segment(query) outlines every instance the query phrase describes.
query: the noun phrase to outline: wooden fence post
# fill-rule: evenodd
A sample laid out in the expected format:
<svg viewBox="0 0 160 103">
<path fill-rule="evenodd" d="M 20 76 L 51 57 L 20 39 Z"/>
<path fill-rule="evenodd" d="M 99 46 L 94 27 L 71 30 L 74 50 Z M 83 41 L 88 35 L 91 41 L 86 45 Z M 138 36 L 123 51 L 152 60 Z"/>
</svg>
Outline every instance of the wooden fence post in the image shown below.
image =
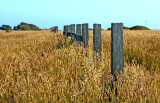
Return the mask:
<svg viewBox="0 0 160 103">
<path fill-rule="evenodd" d="M 70 36 L 71 36 L 71 25 L 67 25 L 67 29 L 68 29 L 67 33 L 67 37 Z"/>
<path fill-rule="evenodd" d="M 75 24 L 71 24 L 71 38 L 74 42 L 75 40 Z"/>
<path fill-rule="evenodd" d="M 55 33 L 58 33 L 58 26 L 54 26 Z"/>
<path fill-rule="evenodd" d="M 81 24 L 76 24 L 76 32 L 77 36 L 80 36 L 78 37 L 82 36 L 81 29 Z M 79 41 L 78 42 L 81 46 L 81 41 Z"/>
<path fill-rule="evenodd" d="M 97 54 L 98 52 L 101 57 L 101 54 L 102 49 L 101 42 L 101 24 L 94 24 L 93 27 L 93 40 L 94 50 Z"/>
<path fill-rule="evenodd" d="M 63 35 L 67 36 L 68 29 L 68 25 L 67 27 L 65 24 L 64 29 Z"/>
<path fill-rule="evenodd" d="M 114 77 L 115 85 L 116 86 L 115 89 L 115 95 L 118 96 L 117 81 L 116 83 L 117 79 L 117 74 L 120 74 L 120 72 L 123 72 L 123 23 L 112 23 L 111 26 L 111 73 Z M 112 89 L 114 89 L 113 84 L 112 82 Z"/>
<path fill-rule="evenodd" d="M 117 81 L 117 73 L 120 74 L 120 72 L 123 72 L 123 23 L 112 23 L 111 26 L 111 72 L 113 76 L 114 74 L 115 81 Z"/>
<path fill-rule="evenodd" d="M 74 33 L 75 35 L 75 24 L 71 24 L 71 33 Z"/>
<path fill-rule="evenodd" d="M 88 40 L 89 42 L 89 36 L 88 27 L 88 23 L 84 23 L 86 24 L 82 24 L 82 34 L 83 40 L 84 48 L 89 47 Z"/>
<path fill-rule="evenodd" d="M 68 25 L 68 33 L 71 33 L 71 25 Z"/>
</svg>

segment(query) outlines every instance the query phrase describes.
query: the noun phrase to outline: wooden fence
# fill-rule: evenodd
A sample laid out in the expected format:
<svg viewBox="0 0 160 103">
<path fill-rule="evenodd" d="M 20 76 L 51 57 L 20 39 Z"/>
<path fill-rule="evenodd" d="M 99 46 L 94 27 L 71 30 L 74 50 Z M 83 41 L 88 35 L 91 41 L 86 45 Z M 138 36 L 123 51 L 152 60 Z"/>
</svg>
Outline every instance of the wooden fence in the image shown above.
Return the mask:
<svg viewBox="0 0 160 103">
<path fill-rule="evenodd" d="M 111 26 L 111 72 L 115 79 L 116 82 L 117 80 L 117 73 L 120 74 L 120 72 L 123 72 L 123 23 L 112 23 Z M 80 45 L 82 41 L 83 43 L 85 48 L 89 47 L 88 46 L 89 36 L 88 24 L 86 23 L 84 24 L 76 24 L 76 34 L 75 31 L 75 24 L 67 25 L 64 26 L 64 30 L 63 35 L 70 36 L 71 36 L 72 40 L 77 40 Z M 95 52 L 99 52 L 101 56 L 102 47 L 101 34 L 101 24 L 94 24 L 93 27 L 93 44 L 94 50 Z"/>
</svg>

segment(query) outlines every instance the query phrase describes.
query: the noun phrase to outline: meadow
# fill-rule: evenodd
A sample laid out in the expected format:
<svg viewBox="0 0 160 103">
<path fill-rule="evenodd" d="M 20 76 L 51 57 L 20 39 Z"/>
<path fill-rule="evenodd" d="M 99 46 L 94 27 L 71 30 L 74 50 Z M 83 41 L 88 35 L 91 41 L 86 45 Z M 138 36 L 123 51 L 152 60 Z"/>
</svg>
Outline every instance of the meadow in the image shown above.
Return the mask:
<svg viewBox="0 0 160 103">
<path fill-rule="evenodd" d="M 77 42 L 73 42 L 71 38 L 67 38 L 61 34 L 64 33 L 60 30 L 58 34 L 45 30 L 40 31 L 12 31 L 7 33 L 4 31 L 0 31 L 0 103 L 17 103 L 21 102 L 28 103 L 28 102 L 39 103 L 45 102 L 46 103 L 69 102 L 82 103 L 91 102 L 95 103 L 108 102 L 123 102 L 154 103 L 152 102 L 160 103 L 160 35 L 160 31 L 144 30 L 124 30 L 124 71 L 122 75 L 118 75 L 118 81 L 115 83 L 113 83 L 113 77 L 111 74 L 111 31 L 102 30 L 102 57 L 101 61 L 97 60 L 94 55 L 93 48 L 93 32 L 91 29 L 89 32 L 89 48 L 83 48 L 83 46 L 79 46 Z M 116 96 L 112 87 L 112 82 L 114 87 L 117 87 L 119 96 Z"/>
</svg>

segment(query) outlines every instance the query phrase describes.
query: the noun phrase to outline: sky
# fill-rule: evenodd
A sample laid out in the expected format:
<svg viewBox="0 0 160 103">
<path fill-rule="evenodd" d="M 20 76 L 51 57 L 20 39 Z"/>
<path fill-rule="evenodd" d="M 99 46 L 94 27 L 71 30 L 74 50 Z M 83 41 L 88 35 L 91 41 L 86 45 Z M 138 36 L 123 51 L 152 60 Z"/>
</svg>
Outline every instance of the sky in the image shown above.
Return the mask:
<svg viewBox="0 0 160 103">
<path fill-rule="evenodd" d="M 0 0 L 0 26 L 4 24 L 12 26 L 16 26 L 21 23 L 19 22 L 24 22 L 37 25 L 39 27 L 43 29 L 45 28 L 49 28 L 54 26 L 58 26 L 60 30 L 63 30 L 63 25 L 89 23 L 89 28 L 93 28 L 93 24 L 95 23 L 100 24 L 102 25 L 102 29 L 106 29 L 110 27 L 111 27 L 111 23 L 123 22 L 124 26 L 131 27 L 137 25 L 147 26 L 149 28 L 155 30 L 160 30 L 160 0 Z"/>
</svg>

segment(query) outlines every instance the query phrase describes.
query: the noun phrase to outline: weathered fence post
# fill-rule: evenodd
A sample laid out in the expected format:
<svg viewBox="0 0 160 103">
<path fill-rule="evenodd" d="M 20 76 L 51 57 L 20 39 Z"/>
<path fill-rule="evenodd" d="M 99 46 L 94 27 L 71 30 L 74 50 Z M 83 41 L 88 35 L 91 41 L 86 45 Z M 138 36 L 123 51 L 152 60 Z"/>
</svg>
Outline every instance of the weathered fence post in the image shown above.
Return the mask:
<svg viewBox="0 0 160 103">
<path fill-rule="evenodd" d="M 81 24 L 76 24 L 76 33 L 78 37 L 81 37 L 82 36 L 81 29 Z M 79 39 L 78 43 L 81 44 L 81 41 Z"/>
<path fill-rule="evenodd" d="M 71 33 L 71 25 L 68 25 L 68 33 Z"/>
<path fill-rule="evenodd" d="M 74 42 L 75 40 L 75 24 L 71 24 L 71 38 Z"/>
<path fill-rule="evenodd" d="M 71 33 L 74 33 L 75 35 L 75 24 L 71 24 Z"/>
<path fill-rule="evenodd" d="M 123 23 L 112 23 L 111 26 L 111 72 L 114 77 L 114 81 L 116 82 L 115 86 L 118 86 L 117 85 L 117 74 L 120 74 L 120 72 L 123 72 Z M 116 87 L 115 90 L 115 95 L 118 96 L 118 91 L 117 87 Z M 113 83 L 112 85 L 112 90 L 113 88 Z"/>
<path fill-rule="evenodd" d="M 64 30 L 63 35 L 67 36 L 68 28 L 68 26 L 64 26 Z"/>
<path fill-rule="evenodd" d="M 114 74 L 115 81 L 117 81 L 117 73 L 120 74 L 120 72 L 123 72 L 123 23 L 112 23 L 111 26 L 111 72 L 113 76 Z"/>
<path fill-rule="evenodd" d="M 71 36 L 71 25 L 67 25 L 68 31 L 67 32 L 67 36 Z"/>
<path fill-rule="evenodd" d="M 88 27 L 88 23 L 84 23 L 86 24 L 82 24 L 82 34 L 84 47 L 85 48 L 89 46 L 88 42 L 89 40 L 89 36 Z"/>
<path fill-rule="evenodd" d="M 58 33 L 58 26 L 54 26 L 54 29 L 55 33 Z"/>
<path fill-rule="evenodd" d="M 101 54 L 102 49 L 101 42 L 101 24 L 94 24 L 93 29 L 93 40 L 94 50 L 97 54 L 98 52 L 101 57 Z"/>
</svg>

